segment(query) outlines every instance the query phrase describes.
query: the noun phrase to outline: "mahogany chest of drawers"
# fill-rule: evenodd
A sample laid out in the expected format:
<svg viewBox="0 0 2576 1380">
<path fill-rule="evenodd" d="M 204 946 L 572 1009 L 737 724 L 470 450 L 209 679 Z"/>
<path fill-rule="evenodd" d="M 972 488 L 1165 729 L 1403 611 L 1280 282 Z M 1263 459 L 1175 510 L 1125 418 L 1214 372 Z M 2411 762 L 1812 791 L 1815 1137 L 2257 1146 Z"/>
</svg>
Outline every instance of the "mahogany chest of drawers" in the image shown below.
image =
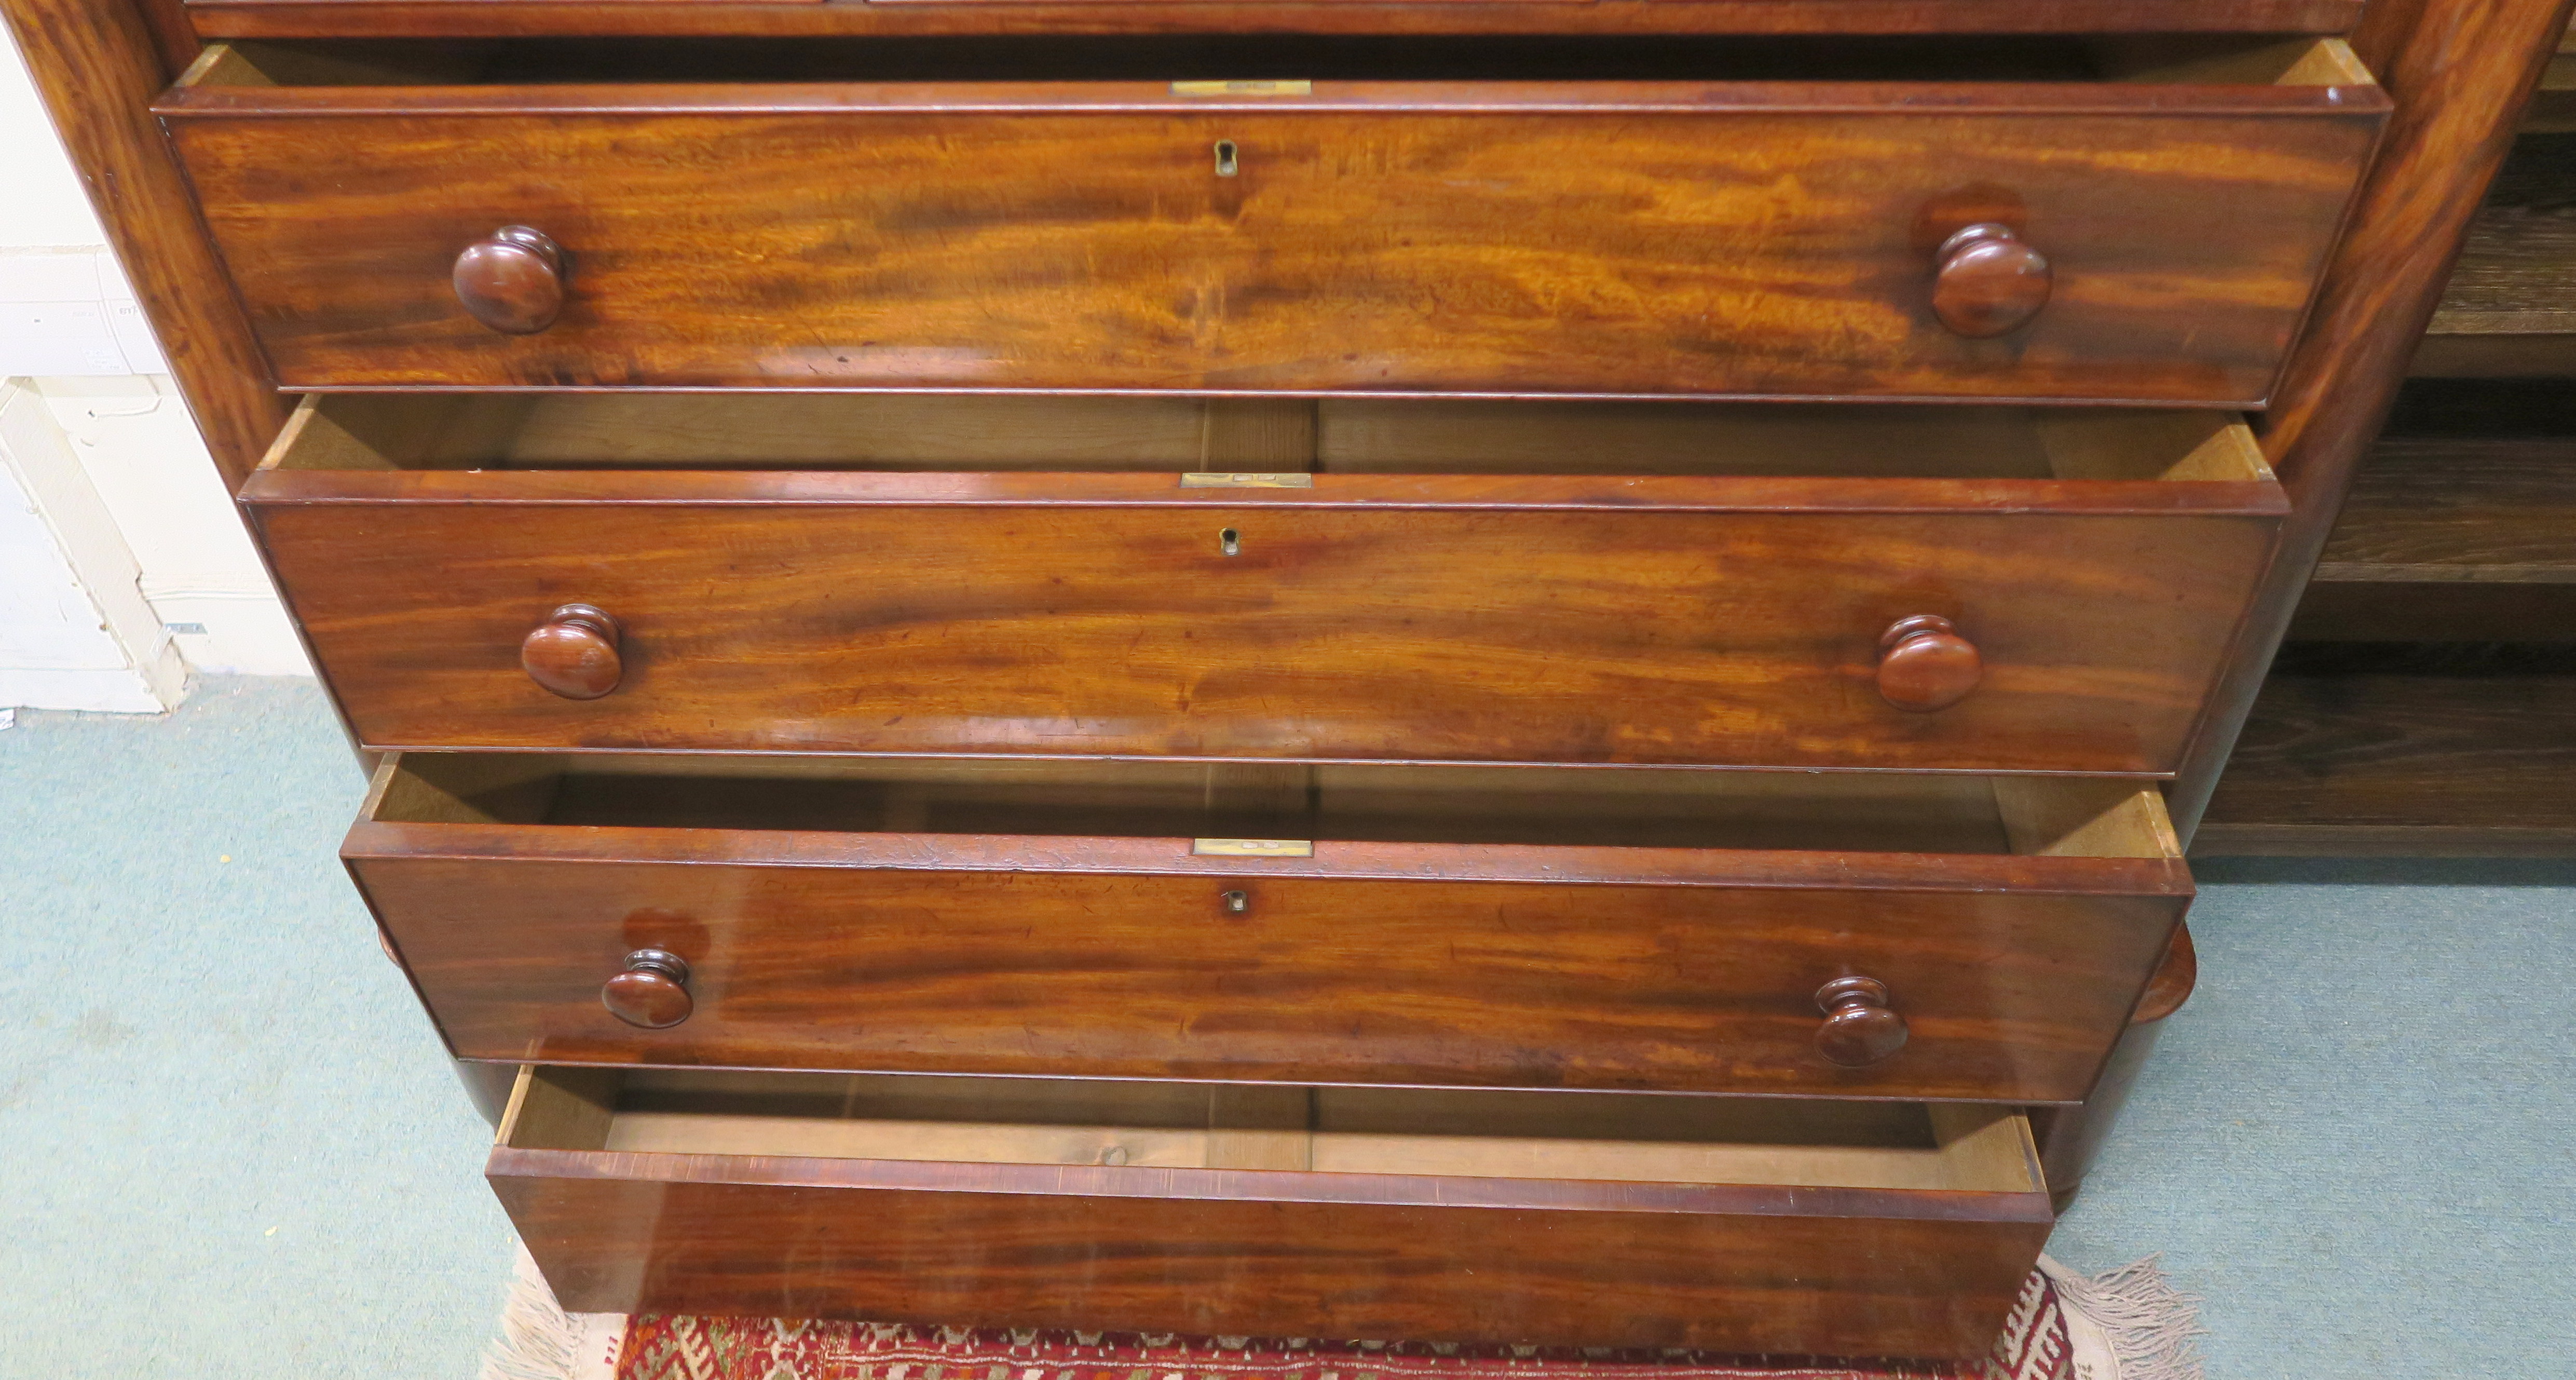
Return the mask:
<svg viewBox="0 0 2576 1380">
<path fill-rule="evenodd" d="M 513 1080 L 488 1177 L 568 1308 L 1938 1357 L 1982 1353 L 2153 1035 L 2190 986 L 2184 830 L 2315 497 L 2288 471 L 2326 387 L 2380 388 L 2355 269 L 2430 233 L 2372 200 L 2485 175 L 2439 118 L 2410 116 L 2343 42 L 2352 4 L 2170 0 L 2146 28 L 2128 7 L 1743 3 L 306 4 L 11 0 L 101 192 L 281 588 L 375 781 L 342 856 L 453 1056 Z M 108 78 L 65 97 L 66 54 Z"/>
</svg>

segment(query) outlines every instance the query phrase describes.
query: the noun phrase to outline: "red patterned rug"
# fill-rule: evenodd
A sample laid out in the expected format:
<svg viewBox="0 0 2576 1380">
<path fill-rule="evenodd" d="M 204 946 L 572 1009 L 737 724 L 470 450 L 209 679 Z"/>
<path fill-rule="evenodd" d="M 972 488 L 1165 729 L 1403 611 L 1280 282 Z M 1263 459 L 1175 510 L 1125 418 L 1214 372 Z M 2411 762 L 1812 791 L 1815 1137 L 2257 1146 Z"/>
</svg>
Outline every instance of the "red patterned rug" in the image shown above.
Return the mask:
<svg viewBox="0 0 2576 1380">
<path fill-rule="evenodd" d="M 486 1356 L 482 1380 L 2200 1380 L 2195 1302 L 2174 1292 L 2151 1259 L 2088 1279 L 2042 1257 L 1988 1359 L 1939 1365 L 1777 1357 L 1725 1357 L 1696 1352 L 1194 1337 L 1172 1335 L 989 1330 L 842 1322 L 563 1313 L 523 1252 L 500 1342 Z"/>
</svg>

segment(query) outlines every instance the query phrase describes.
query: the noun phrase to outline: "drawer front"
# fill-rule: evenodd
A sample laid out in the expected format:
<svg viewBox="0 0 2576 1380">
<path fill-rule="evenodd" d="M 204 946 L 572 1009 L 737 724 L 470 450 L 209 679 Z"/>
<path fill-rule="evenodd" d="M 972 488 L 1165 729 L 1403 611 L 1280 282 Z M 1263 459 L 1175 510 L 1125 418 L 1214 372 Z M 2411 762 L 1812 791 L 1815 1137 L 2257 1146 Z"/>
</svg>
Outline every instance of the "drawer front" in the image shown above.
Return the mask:
<svg viewBox="0 0 2576 1380">
<path fill-rule="evenodd" d="M 1889 857 L 1648 849 L 1315 842 L 1313 860 L 1193 857 L 1191 840 L 766 833 L 744 831 L 361 823 L 344 855 L 452 1049 L 461 1058 L 549 1062 L 1984 1099 L 2035 1104 L 2083 1098 L 2189 901 L 2179 864 L 2131 858 Z M 1824 1057 L 1820 990 L 1847 975 L 1877 979 L 1907 1033 L 1899 1050 L 1854 1068 Z M 642 1029 L 606 1009 L 606 987 L 653 949 L 683 960 L 687 998 Z"/>
<path fill-rule="evenodd" d="M 1705 1348 L 1736 1353 L 1983 1356 L 2048 1232 L 2049 1216 L 2021 1117 L 2003 1116 L 1943 1147 L 1942 1159 L 1987 1161 L 1941 1188 L 1837 1187 L 1806 1177 L 1731 1184 L 1534 1178 L 1531 1163 L 1573 1167 L 1559 1145 L 1520 1139 L 1516 1164 L 1453 1149 L 1418 1158 L 1459 1161 L 1460 1172 L 1343 1172 L 1064 1160 L 1031 1164 L 716 1152 L 625 1134 L 612 1118 L 576 1104 L 544 1135 L 526 1084 L 489 1163 L 489 1179 L 562 1304 L 570 1310 L 938 1320 L 954 1325 Z M 1798 1150 L 1781 1145 L 1753 1168 L 1803 1169 Z M 1570 1115 L 1546 1136 L 1584 1135 Z"/>
<path fill-rule="evenodd" d="M 290 386 L 659 386 L 1512 393 L 2159 401 L 2259 406 L 2269 392 L 2375 137 L 2381 103 L 2369 88 L 1324 83 L 1312 95 L 1212 106 L 1150 85 L 191 91 L 164 108 L 205 213 L 281 382 Z M 1957 334 L 1934 303 L 1945 238 L 1978 222 L 2002 223 L 2049 262 L 2052 287 L 2028 323 L 1988 339 Z M 567 256 L 560 314 L 530 335 L 498 334 L 466 313 L 450 285 L 460 254 L 507 225 L 540 230 Z M 1970 282 L 1973 267 L 1948 269 L 1961 304 L 2027 287 Z"/>
<path fill-rule="evenodd" d="M 1814 1216 L 1261 1200 L 1258 1181 L 1227 1197 L 1042 1195 L 867 1183 L 667 1182 L 629 1156 L 500 1151 L 488 1171 L 496 1192 L 565 1308 L 580 1311 L 918 1320 L 987 1325 L 1238 1335 L 1500 1340 L 1567 1345 L 1689 1346 L 1751 1353 L 1979 1355 L 1990 1345 L 2050 1229 L 2047 1221 L 1884 1220 L 1839 1215 L 1812 1189 L 1789 1195 L 1817 1204 Z"/>
<path fill-rule="evenodd" d="M 274 570 L 359 738 L 368 745 L 1701 764 L 2144 773 L 2171 771 L 2267 550 L 2275 519 L 2262 513 L 1973 511 L 2012 500 L 1970 484 L 1891 485 L 1872 512 L 1841 488 L 1833 511 L 1646 511 L 1387 501 L 1368 496 L 1468 492 L 1479 480 L 1316 480 L 1352 502 L 1098 504 L 1082 495 L 1173 489 L 1169 475 L 1067 478 L 1061 503 L 692 503 L 252 502 Z M 522 670 L 522 644 L 556 609 L 575 602 L 606 611 L 622 629 L 620 675 L 604 698 L 563 699 Z M 1944 618 L 1982 657 L 1973 690 L 1942 709 L 1899 708 L 1887 697 L 1881 646 L 1900 619 Z M 803 486 L 817 495 L 946 483 L 933 476 L 838 476 Z M 1749 489 L 1792 509 L 1815 487 Z M 758 493 L 757 477 L 704 476 L 712 484 Z M 1651 482 L 1606 481 L 1634 503 Z M 626 492 L 688 492 L 674 477 Z"/>
</svg>

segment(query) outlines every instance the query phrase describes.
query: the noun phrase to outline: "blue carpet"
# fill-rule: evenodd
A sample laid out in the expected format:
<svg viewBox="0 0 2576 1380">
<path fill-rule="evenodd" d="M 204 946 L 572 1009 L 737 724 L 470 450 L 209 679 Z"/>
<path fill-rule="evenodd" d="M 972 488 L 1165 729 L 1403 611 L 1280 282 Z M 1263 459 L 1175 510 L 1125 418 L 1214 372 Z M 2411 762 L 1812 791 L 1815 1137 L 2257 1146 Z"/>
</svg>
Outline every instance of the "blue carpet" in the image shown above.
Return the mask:
<svg viewBox="0 0 2576 1380">
<path fill-rule="evenodd" d="M 2564 982 L 2576 968 L 2576 877 L 2567 866 L 2498 862 L 2219 862 L 2200 864 L 2203 889 L 2190 917 L 2202 974 L 2193 1000 L 2169 1022 L 2105 1153 L 2052 1239 L 2051 1252 L 2070 1265 L 2097 1271 L 2159 1250 L 2177 1286 L 2201 1296 L 2213 1380 L 2456 1378 L 2463 1380 L 2565 1380 L 2576 1363 L 2576 1010 Z"/>
<path fill-rule="evenodd" d="M 214 679 L 168 719 L 26 713 L 0 739 L 0 1332 L 0 1376 L 471 1380 L 478 1349 L 494 1332 L 507 1274 L 508 1228 L 478 1176 L 487 1136 L 332 856 L 362 787 L 321 695 L 308 680 Z M 2228 864 L 2195 910 L 2203 985 L 2168 1030 L 2114 1142 L 2051 1247 L 2067 1263 L 2097 1270 L 2157 1251 L 2180 1287 L 2203 1295 L 2214 1380 L 2564 1378 L 2576 1310 L 2576 1025 L 2566 974 L 2576 970 L 2576 879 L 2566 869 L 2466 863 L 2427 868 Z"/>
<path fill-rule="evenodd" d="M 507 1288 L 509 1226 L 478 1176 L 490 1132 L 467 1102 L 405 980 L 386 959 L 334 853 L 364 786 L 322 696 L 309 679 L 214 679 L 169 718 L 26 713 L 0 739 L 0 1282 L 0 1375 L 38 1380 L 251 1380 L 345 1377 L 470 1380 Z"/>
</svg>

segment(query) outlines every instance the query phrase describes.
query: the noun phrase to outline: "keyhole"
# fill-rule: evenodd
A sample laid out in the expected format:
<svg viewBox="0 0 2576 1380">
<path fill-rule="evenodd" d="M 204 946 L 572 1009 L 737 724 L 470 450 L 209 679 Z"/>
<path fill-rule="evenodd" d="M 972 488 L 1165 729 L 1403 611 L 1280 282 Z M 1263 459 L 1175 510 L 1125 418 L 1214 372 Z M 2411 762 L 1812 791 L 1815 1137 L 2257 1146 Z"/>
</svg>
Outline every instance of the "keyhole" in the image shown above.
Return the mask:
<svg viewBox="0 0 2576 1380">
<path fill-rule="evenodd" d="M 1240 554 L 1240 533 L 1235 529 L 1227 528 L 1221 530 L 1219 534 L 1222 555 L 1232 557 Z"/>
<path fill-rule="evenodd" d="M 1226 911 L 1231 914 L 1242 914 L 1248 912 L 1248 893 L 1241 891 L 1227 891 L 1221 896 Z"/>
<path fill-rule="evenodd" d="M 1235 177 L 1238 172 L 1238 148 L 1233 140 L 1220 140 L 1214 144 L 1215 172 L 1218 177 Z"/>
</svg>

